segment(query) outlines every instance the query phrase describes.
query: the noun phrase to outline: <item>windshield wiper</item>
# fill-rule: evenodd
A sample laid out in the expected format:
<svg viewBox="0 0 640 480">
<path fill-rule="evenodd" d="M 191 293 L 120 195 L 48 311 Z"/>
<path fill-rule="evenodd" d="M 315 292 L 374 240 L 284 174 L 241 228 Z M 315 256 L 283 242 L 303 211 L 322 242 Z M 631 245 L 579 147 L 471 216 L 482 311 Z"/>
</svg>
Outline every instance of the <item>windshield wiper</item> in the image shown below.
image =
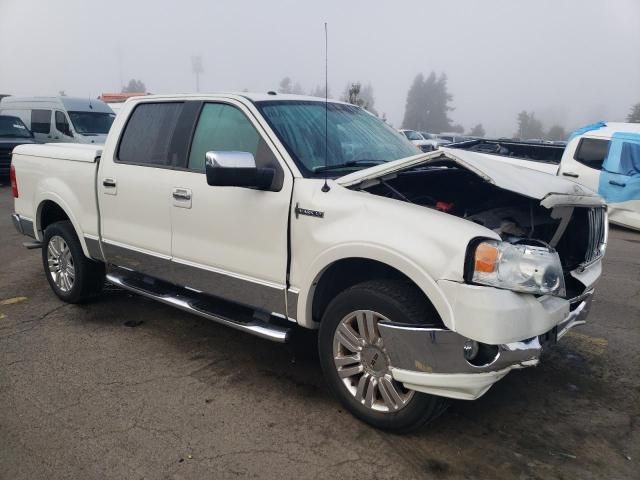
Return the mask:
<svg viewBox="0 0 640 480">
<path fill-rule="evenodd" d="M 334 170 L 344 169 L 353 167 L 364 166 L 373 166 L 381 164 L 387 162 L 384 160 L 357 160 L 353 161 L 350 161 L 339 164 L 329 165 L 324 165 L 316 167 L 313 170 L 314 173 Z"/>
</svg>

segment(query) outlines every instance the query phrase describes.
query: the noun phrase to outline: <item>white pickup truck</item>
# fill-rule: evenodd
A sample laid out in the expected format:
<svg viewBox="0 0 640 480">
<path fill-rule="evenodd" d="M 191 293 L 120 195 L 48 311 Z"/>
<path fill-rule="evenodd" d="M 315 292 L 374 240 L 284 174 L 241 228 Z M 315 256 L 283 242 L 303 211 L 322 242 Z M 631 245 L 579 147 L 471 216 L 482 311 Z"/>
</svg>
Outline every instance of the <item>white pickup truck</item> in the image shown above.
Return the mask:
<svg viewBox="0 0 640 480">
<path fill-rule="evenodd" d="M 327 383 L 347 409 L 362 420 L 382 429 L 405 431 L 425 424 L 443 411 L 448 398 L 475 400 L 511 370 L 537 364 L 542 349 L 585 320 L 607 241 L 607 213 L 601 197 L 572 182 L 524 168 L 503 165 L 472 152 L 456 151 L 423 153 L 373 115 L 353 105 L 290 94 L 145 96 L 126 101 L 102 148 L 84 145 L 23 145 L 14 150 L 11 176 L 15 201 L 14 222 L 19 231 L 34 238 L 26 246 L 41 247 L 44 270 L 51 288 L 64 302 L 82 302 L 98 294 L 106 280 L 125 289 L 267 339 L 285 342 L 294 326 L 317 330 L 320 361 Z"/>
</svg>

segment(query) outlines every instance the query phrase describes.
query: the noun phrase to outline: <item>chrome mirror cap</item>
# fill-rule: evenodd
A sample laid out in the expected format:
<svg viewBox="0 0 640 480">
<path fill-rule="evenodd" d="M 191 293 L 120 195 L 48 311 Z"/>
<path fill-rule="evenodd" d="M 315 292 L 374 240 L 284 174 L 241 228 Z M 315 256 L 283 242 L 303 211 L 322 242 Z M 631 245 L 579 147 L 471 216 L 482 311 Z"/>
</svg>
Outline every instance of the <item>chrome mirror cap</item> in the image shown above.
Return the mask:
<svg viewBox="0 0 640 480">
<path fill-rule="evenodd" d="M 256 168 L 256 163 L 253 154 L 248 152 L 236 151 L 208 151 L 205 155 L 205 164 L 215 168 Z"/>
</svg>

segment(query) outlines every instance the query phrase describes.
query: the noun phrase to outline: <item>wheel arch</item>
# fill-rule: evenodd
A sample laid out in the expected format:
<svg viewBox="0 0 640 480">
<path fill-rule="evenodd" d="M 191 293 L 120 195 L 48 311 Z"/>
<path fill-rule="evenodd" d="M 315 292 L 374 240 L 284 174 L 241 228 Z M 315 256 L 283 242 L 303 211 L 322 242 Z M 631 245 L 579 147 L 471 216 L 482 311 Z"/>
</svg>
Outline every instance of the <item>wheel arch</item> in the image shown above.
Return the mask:
<svg viewBox="0 0 640 480">
<path fill-rule="evenodd" d="M 439 316 L 443 324 L 449 328 L 453 328 L 453 316 L 451 307 L 444 294 L 430 275 L 413 262 L 402 255 L 373 247 L 367 248 L 361 245 L 354 249 L 350 248 L 342 252 L 330 251 L 314 262 L 304 285 L 300 290 L 297 307 L 297 320 L 300 325 L 309 328 L 318 328 L 321 314 L 335 294 L 357 283 L 374 278 L 395 278 L 407 280 L 424 294 L 425 300 L 429 302 Z"/>
<path fill-rule="evenodd" d="M 38 240 L 42 241 L 44 237 L 44 231 L 48 225 L 55 222 L 67 220 L 70 221 L 81 245 L 84 255 L 90 259 L 90 256 L 83 233 L 82 229 L 69 208 L 62 199 L 51 193 L 45 195 L 39 200 L 35 216 L 36 232 Z"/>
</svg>

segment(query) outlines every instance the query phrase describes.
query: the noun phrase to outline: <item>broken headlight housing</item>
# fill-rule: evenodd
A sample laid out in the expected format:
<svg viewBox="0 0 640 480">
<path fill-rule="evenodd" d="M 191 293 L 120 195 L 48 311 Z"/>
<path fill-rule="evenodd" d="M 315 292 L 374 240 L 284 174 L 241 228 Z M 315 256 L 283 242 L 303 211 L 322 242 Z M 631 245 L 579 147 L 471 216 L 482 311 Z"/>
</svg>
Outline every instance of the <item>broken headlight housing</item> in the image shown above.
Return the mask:
<svg viewBox="0 0 640 480">
<path fill-rule="evenodd" d="M 558 253 L 550 247 L 539 245 L 517 244 L 487 239 L 475 244 L 475 248 L 470 249 L 470 258 L 468 263 L 467 278 L 471 282 L 519 292 L 548 295 L 557 295 L 561 296 L 565 294 L 565 287 L 563 271 Z"/>
</svg>

